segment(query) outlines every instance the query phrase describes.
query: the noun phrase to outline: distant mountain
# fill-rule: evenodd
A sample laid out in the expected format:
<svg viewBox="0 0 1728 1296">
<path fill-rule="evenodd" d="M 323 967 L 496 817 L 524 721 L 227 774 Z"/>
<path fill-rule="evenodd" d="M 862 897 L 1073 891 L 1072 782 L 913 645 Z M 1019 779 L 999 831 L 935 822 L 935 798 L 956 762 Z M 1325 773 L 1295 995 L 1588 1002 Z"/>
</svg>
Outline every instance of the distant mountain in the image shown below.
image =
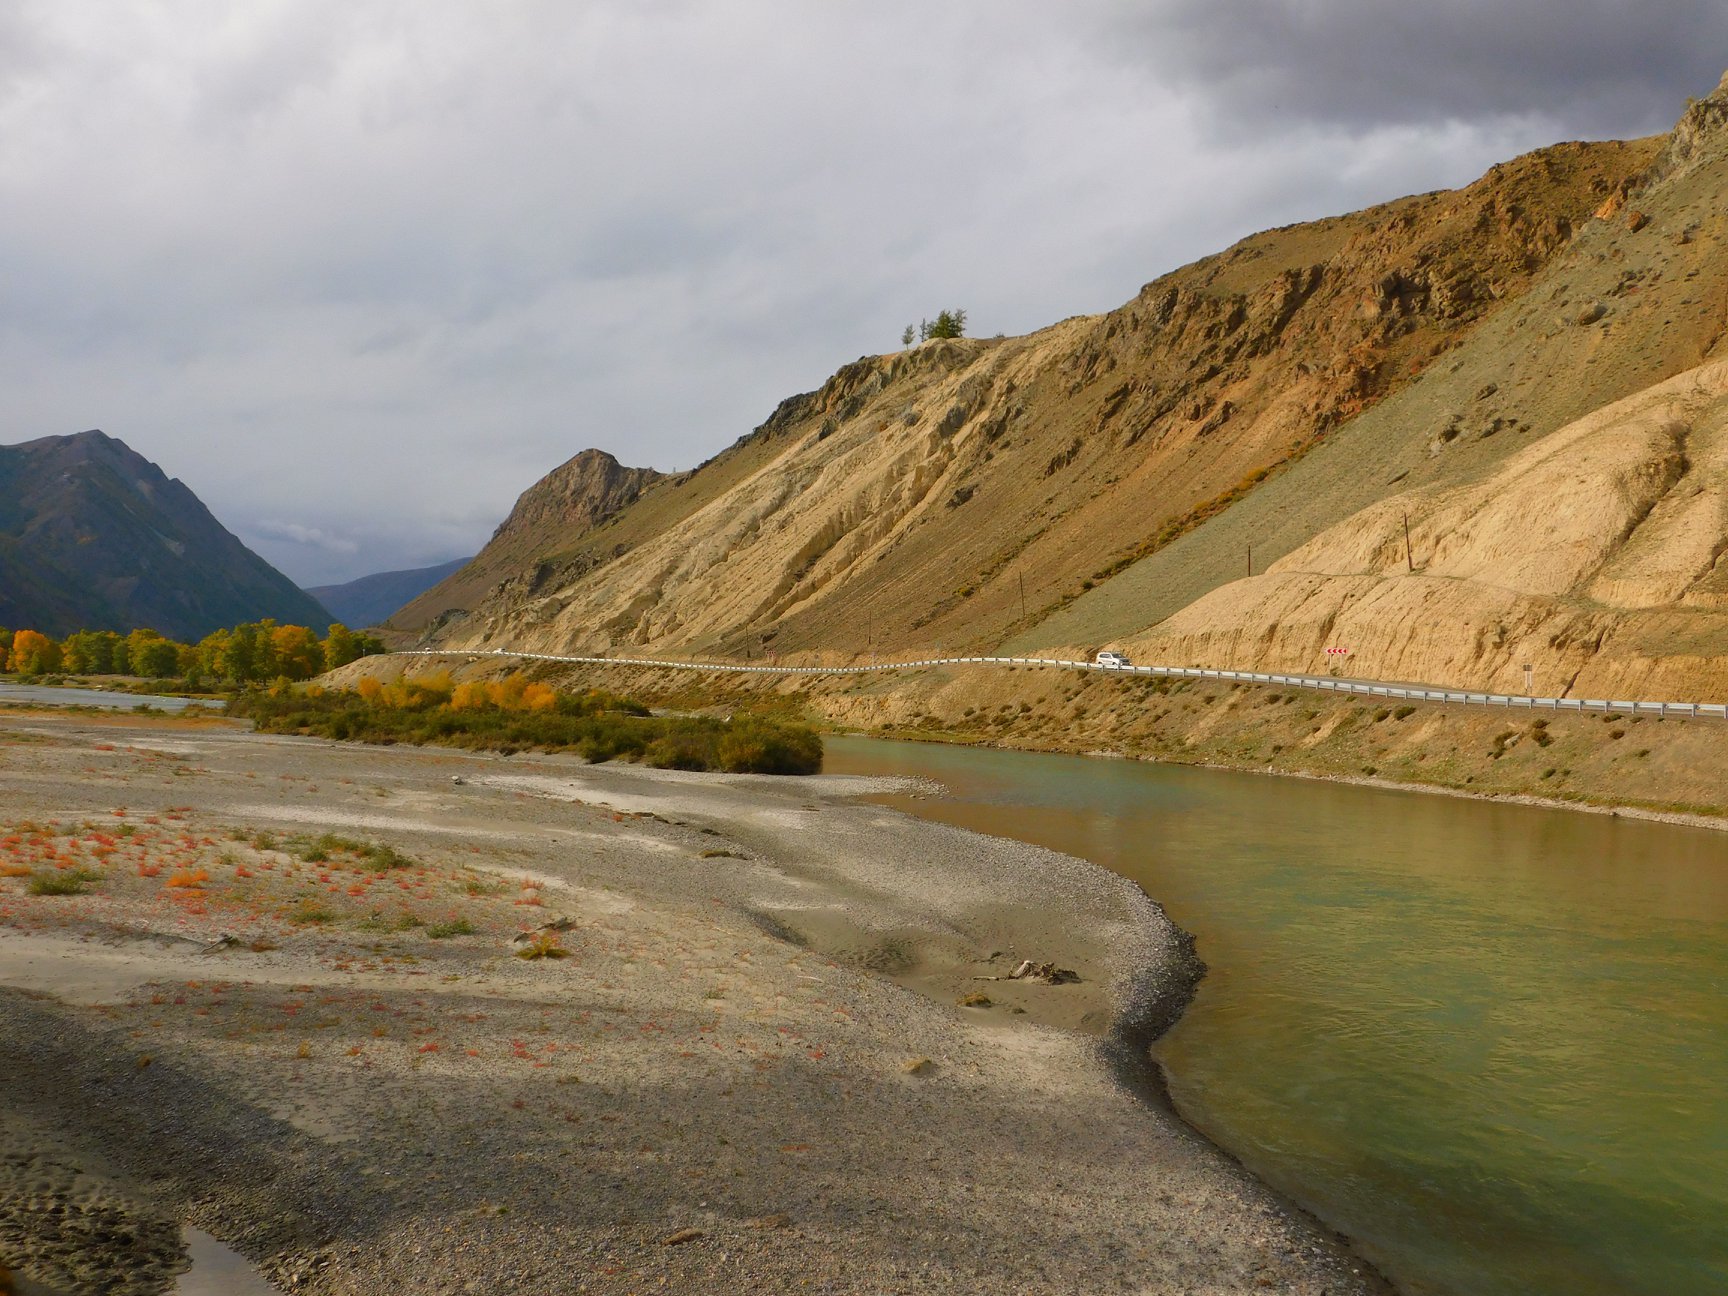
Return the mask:
<svg viewBox="0 0 1728 1296">
<path fill-rule="evenodd" d="M 496 592 L 501 581 L 528 588 L 571 570 L 586 570 L 602 560 L 590 547 L 590 534 L 657 484 L 676 480 L 649 468 L 626 468 L 607 452 L 590 449 L 580 452 L 526 490 L 480 554 L 462 568 L 389 616 L 389 627 L 405 631 L 421 631 L 434 624 L 449 624 Z"/>
<path fill-rule="evenodd" d="M 375 573 L 343 584 L 309 587 L 306 591 L 332 612 L 338 620 L 352 628 L 361 628 L 379 624 L 393 613 L 469 563 L 471 558 L 460 558 L 437 565 L 415 569 Z"/>
<path fill-rule="evenodd" d="M 0 624 L 60 636 L 82 628 L 123 631 L 148 626 L 171 638 L 195 641 L 216 628 L 268 617 L 286 623 L 326 626 L 331 619 L 325 609 L 226 530 L 188 488 L 116 439 L 94 430 L 0 447 Z"/>
</svg>

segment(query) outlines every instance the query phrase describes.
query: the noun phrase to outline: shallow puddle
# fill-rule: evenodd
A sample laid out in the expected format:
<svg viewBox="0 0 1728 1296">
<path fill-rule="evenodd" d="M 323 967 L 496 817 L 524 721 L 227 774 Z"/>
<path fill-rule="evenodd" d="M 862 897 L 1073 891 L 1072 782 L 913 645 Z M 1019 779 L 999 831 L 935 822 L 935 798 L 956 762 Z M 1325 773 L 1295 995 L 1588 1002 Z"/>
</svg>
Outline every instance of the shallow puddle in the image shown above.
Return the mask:
<svg viewBox="0 0 1728 1296">
<path fill-rule="evenodd" d="M 214 1237 L 197 1229 L 186 1228 L 184 1234 L 192 1260 L 192 1268 L 180 1276 L 175 1288 L 175 1296 L 280 1296 L 279 1289 L 271 1284 L 244 1258 Z"/>
</svg>

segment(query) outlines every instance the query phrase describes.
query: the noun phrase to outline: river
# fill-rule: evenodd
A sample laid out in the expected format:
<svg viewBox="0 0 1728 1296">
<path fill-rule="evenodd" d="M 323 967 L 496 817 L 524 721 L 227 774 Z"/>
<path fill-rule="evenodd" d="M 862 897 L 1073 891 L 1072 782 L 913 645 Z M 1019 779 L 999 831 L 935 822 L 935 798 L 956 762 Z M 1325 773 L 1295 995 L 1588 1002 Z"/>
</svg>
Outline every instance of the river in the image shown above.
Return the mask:
<svg viewBox="0 0 1728 1296">
<path fill-rule="evenodd" d="M 197 705 L 220 709 L 221 701 L 160 695 L 134 694 L 79 687 L 28 685 L 0 682 L 0 704 L 8 701 L 36 705 L 77 706 L 132 710 L 147 706 L 161 711 L 178 712 Z"/>
<path fill-rule="evenodd" d="M 828 741 L 828 772 L 921 775 L 943 783 L 947 796 L 877 798 L 923 817 L 1048 846 L 1092 860 L 1135 880 L 1195 937 L 1210 971 L 1191 1010 L 1156 1050 L 1180 1111 L 1264 1179 L 1344 1234 L 1410 1296 L 1721 1296 L 1728 1278 L 1728 833 L 1620 818 L 1313 781 L 1122 761 L 843 738 Z"/>
</svg>

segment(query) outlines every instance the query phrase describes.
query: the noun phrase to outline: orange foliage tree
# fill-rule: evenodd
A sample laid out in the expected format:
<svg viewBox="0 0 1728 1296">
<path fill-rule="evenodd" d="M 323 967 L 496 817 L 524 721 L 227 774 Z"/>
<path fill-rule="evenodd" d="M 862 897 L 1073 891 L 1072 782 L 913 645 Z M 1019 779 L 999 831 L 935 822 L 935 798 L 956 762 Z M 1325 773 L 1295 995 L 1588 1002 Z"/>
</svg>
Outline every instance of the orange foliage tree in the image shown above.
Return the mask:
<svg viewBox="0 0 1728 1296">
<path fill-rule="evenodd" d="M 61 648 L 55 641 L 36 631 L 25 629 L 14 632 L 8 660 L 8 669 L 19 674 L 40 674 L 58 670 L 62 662 Z"/>
</svg>

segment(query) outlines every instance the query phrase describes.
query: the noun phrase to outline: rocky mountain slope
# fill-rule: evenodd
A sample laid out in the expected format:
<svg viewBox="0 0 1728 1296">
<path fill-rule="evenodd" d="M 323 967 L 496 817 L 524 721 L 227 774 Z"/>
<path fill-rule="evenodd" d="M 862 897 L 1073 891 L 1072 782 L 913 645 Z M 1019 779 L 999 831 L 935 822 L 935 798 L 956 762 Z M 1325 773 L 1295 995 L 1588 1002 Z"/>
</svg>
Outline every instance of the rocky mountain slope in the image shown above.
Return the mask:
<svg viewBox="0 0 1728 1296">
<path fill-rule="evenodd" d="M 284 622 L 320 626 L 331 621 L 326 610 L 227 531 L 188 488 L 115 439 L 95 430 L 68 436 L 54 436 L 0 448 L 0 624 L 60 636 L 82 628 L 124 631 L 143 625 L 180 640 L 196 640 L 216 628 L 268 617 Z"/>
<path fill-rule="evenodd" d="M 389 628 L 414 632 L 459 616 L 489 596 L 509 598 L 513 592 L 544 585 L 554 574 L 579 574 L 595 561 L 580 544 L 596 527 L 636 500 L 643 490 L 663 479 L 663 475 L 649 468 L 626 468 L 604 451 L 590 449 L 579 453 L 524 492 L 482 552 L 423 592 L 402 600 L 389 612 Z"/>
<path fill-rule="evenodd" d="M 1712 657 L 1714 564 L 1722 536 L 1713 471 L 1716 369 L 1681 377 L 1722 354 L 1727 315 L 1728 87 L 1693 105 L 1672 135 L 1632 143 L 1562 144 L 1496 167 L 1473 185 L 1263 234 L 1151 283 L 1123 308 L 1013 339 L 940 341 L 851 364 L 697 471 L 660 482 L 586 535 L 515 539 L 516 571 L 432 637 L 452 646 L 823 655 L 992 647 L 1083 650 L 1126 641 L 1149 659 L 1312 670 L 1347 629 L 1357 672 L 1476 684 L 1532 661 L 1548 682 L 1626 692 Z M 1412 563 L 1401 566 L 1404 513 L 1412 526 Z"/>
<path fill-rule="evenodd" d="M 428 567 L 371 574 L 342 584 L 307 587 L 307 592 L 344 624 L 353 628 L 368 627 L 383 621 L 399 609 L 468 564 L 472 559 L 463 558 Z"/>
</svg>

